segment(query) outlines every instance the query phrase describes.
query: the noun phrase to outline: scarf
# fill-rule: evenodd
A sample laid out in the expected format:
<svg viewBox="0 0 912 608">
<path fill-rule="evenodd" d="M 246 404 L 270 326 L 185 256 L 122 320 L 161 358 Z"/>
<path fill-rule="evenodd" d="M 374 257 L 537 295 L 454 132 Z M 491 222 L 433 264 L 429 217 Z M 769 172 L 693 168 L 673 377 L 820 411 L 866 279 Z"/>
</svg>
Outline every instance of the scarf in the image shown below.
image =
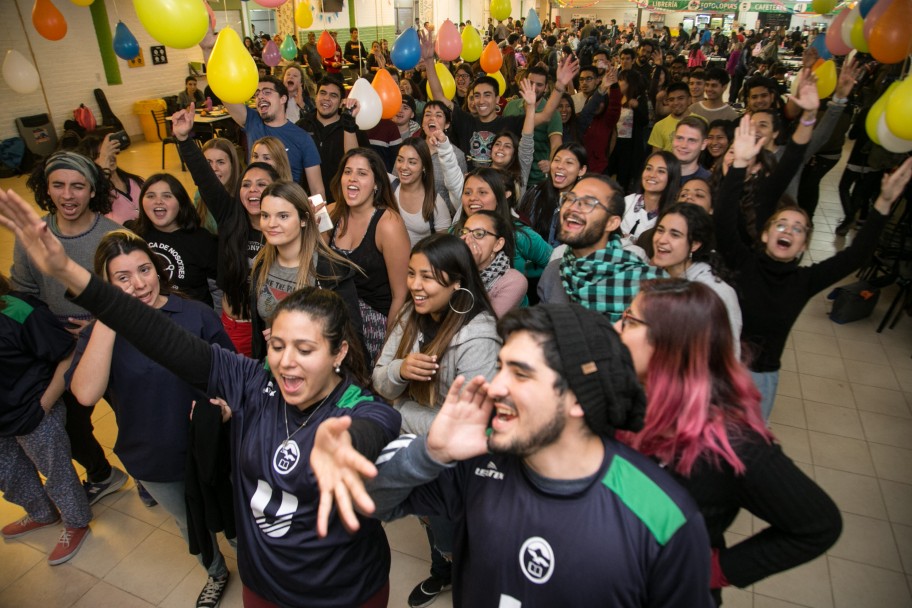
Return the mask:
<svg viewBox="0 0 912 608">
<path fill-rule="evenodd" d="M 664 275 L 663 271 L 645 264 L 636 255 L 623 249 L 621 238 L 616 235 L 611 235 L 605 248 L 582 258 L 577 258 L 569 247 L 560 262 L 560 275 L 563 286 L 571 301 L 578 303 L 589 309 L 604 313 L 613 322 L 617 321 L 638 292 L 641 281 L 654 279 Z"/>
<path fill-rule="evenodd" d="M 506 272 L 510 267 L 510 261 L 505 252 L 500 250 L 489 265 L 485 269 L 481 270 L 480 275 L 486 291 L 489 293 L 493 286 Z"/>
</svg>

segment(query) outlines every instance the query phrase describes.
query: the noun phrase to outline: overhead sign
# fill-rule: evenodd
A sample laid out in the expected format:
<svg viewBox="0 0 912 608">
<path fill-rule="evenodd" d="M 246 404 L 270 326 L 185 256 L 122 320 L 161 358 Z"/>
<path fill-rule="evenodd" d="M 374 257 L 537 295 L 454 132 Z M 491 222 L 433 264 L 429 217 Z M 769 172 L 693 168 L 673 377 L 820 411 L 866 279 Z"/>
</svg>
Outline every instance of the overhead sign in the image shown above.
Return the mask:
<svg viewBox="0 0 912 608">
<path fill-rule="evenodd" d="M 802 13 L 807 11 L 807 2 L 744 1 L 702 0 L 642 0 L 636 3 L 642 8 L 662 11 L 707 12 L 729 13 L 738 11 L 745 12 L 793 13 Z"/>
</svg>

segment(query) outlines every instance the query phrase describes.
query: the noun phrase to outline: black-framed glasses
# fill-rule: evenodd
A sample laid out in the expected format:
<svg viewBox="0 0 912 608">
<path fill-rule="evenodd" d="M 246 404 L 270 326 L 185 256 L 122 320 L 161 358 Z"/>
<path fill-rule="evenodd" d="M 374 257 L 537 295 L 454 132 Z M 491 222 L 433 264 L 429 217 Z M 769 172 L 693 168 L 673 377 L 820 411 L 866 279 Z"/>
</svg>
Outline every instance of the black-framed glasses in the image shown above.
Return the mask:
<svg viewBox="0 0 912 608">
<path fill-rule="evenodd" d="M 464 227 L 458 231 L 458 236 L 463 237 L 468 234 L 470 234 L 477 240 L 481 240 L 490 235 L 495 238 L 499 238 L 499 235 L 481 228 L 470 229 Z"/>
<path fill-rule="evenodd" d="M 468 74 L 462 73 L 455 75 L 455 80 L 470 80 L 471 78 L 472 77 Z"/>
<path fill-rule="evenodd" d="M 566 206 L 579 208 L 584 214 L 590 214 L 596 207 L 600 207 L 610 213 L 609 209 L 595 197 L 586 195 L 582 196 L 577 196 L 571 192 L 561 193 L 559 201 L 562 208 Z"/>
<path fill-rule="evenodd" d="M 262 95 L 270 95 L 278 92 L 277 91 L 277 90 L 273 88 L 264 88 L 262 89 L 257 89 L 254 94 L 254 98 L 255 97 Z"/>
<path fill-rule="evenodd" d="M 632 314 L 632 308 L 627 308 L 622 314 L 621 321 L 621 325 L 622 331 L 626 328 L 629 322 L 633 322 L 644 326 L 648 326 L 648 323 L 643 320 L 636 317 Z"/>
</svg>

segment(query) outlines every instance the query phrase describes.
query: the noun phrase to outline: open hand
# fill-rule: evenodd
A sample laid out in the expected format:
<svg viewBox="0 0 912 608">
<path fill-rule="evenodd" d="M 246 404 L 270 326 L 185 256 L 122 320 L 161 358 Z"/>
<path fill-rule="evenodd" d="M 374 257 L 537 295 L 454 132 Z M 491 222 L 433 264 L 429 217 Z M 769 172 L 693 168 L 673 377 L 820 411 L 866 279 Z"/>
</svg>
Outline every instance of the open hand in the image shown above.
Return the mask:
<svg viewBox="0 0 912 608">
<path fill-rule="evenodd" d="M 440 411 L 435 418 L 430 428 L 427 439 L 428 454 L 436 461 L 446 465 L 454 461 L 469 459 L 487 452 L 487 430 L 493 409 L 493 401 L 487 394 L 487 380 L 482 376 L 477 376 L 466 384 L 464 376 L 458 376 L 450 388 Z"/>
<path fill-rule="evenodd" d="M 430 61 L 432 64 L 435 57 L 435 48 L 434 37 L 429 33 L 427 33 L 422 27 L 418 32 L 421 50 L 421 59 L 425 61 Z"/>
<path fill-rule="evenodd" d="M 755 129 L 750 119 L 750 115 L 744 115 L 735 131 L 735 140 L 732 145 L 732 149 L 734 154 L 733 166 L 739 168 L 749 167 L 760 151 L 766 142 L 766 138 L 757 138 Z"/>
<path fill-rule="evenodd" d="M 567 55 L 559 63 L 556 76 L 556 81 L 561 84 L 566 88 L 568 86 L 579 71 L 579 62 L 577 58 L 571 55 Z"/>
<path fill-rule="evenodd" d="M 878 198 L 878 202 L 882 200 L 890 205 L 899 198 L 903 191 L 906 187 L 912 175 L 912 157 L 909 157 L 891 173 L 885 173 L 882 179 L 881 187 L 881 191 Z M 884 211 L 877 209 L 886 215 L 889 211 L 889 207 Z"/>
<path fill-rule="evenodd" d="M 860 65 L 854 56 L 844 63 L 842 69 L 839 74 L 837 85 L 833 96 L 845 99 L 850 95 L 859 78 L 864 71 L 864 66 Z"/>
<path fill-rule="evenodd" d="M 521 80 L 519 87 L 521 96 L 527 106 L 535 106 L 537 102 L 535 90 L 530 80 L 528 78 Z"/>
<path fill-rule="evenodd" d="M 797 95 L 792 96 L 791 99 L 798 107 L 808 113 L 815 113 L 819 107 L 820 103 L 817 87 L 817 78 L 813 73 L 808 70 L 803 70 L 801 79 L 797 91 Z"/>
</svg>

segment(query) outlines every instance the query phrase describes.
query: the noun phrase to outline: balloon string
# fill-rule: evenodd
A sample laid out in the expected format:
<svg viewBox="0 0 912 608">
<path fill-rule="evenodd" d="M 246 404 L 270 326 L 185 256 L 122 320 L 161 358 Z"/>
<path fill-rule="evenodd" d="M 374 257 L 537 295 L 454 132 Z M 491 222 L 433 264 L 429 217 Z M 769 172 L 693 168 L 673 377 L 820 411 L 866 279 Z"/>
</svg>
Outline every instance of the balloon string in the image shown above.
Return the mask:
<svg viewBox="0 0 912 608">
<path fill-rule="evenodd" d="M 43 81 L 41 78 L 39 72 L 39 81 L 45 106 L 53 123 L 53 113 L 47 95 Z M 32 64 L 38 72 L 38 64 L 29 36 L 26 35 L 25 37 L 31 59 Z M 27 32 L 24 20 L 18 2 L 15 2 L 18 16 L 24 32 Z"/>
<path fill-rule="evenodd" d="M 113 0 L 113 4 L 115 12 L 118 22 L 122 21 L 121 20 L 117 6 L 117 4 L 116 0 Z"/>
</svg>

